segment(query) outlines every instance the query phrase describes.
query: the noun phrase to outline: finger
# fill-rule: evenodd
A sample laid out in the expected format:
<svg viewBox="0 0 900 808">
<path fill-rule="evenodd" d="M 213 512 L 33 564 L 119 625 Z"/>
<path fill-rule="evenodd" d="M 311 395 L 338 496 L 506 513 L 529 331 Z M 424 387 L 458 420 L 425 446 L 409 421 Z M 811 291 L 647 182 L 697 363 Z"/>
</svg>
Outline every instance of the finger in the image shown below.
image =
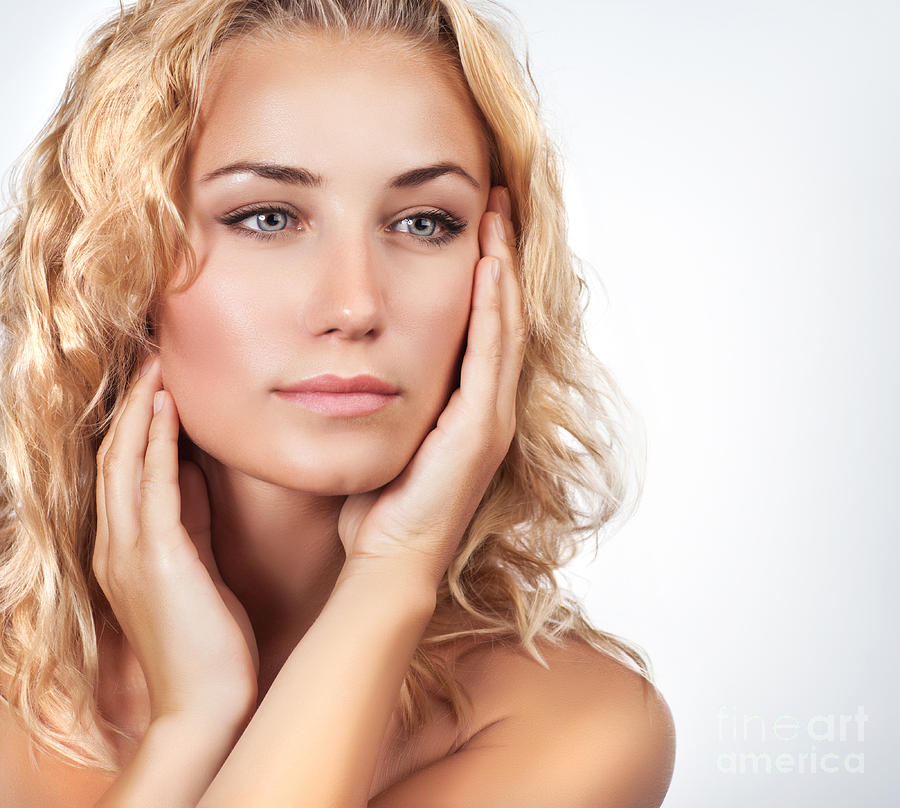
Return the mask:
<svg viewBox="0 0 900 808">
<path fill-rule="evenodd" d="M 501 387 L 501 371 L 504 364 L 504 354 L 511 335 L 504 334 L 504 318 L 502 309 L 504 301 L 513 290 L 507 290 L 508 285 L 517 283 L 511 272 L 513 256 L 508 241 L 508 229 L 500 209 L 502 205 L 500 194 L 501 188 L 496 187 L 491 190 L 488 202 L 488 207 L 481 221 L 479 229 L 479 239 L 482 256 L 495 259 L 499 262 L 498 293 L 496 300 L 497 325 L 499 337 L 496 347 L 496 361 L 493 366 L 494 376 L 493 383 L 495 391 L 491 398 L 491 407 L 499 412 L 506 412 L 498 408 L 502 405 L 497 400 Z"/>
<path fill-rule="evenodd" d="M 497 411 L 510 419 L 514 419 L 516 394 L 523 360 L 525 343 L 525 329 L 518 269 L 518 256 L 515 247 L 514 227 L 509 215 L 511 208 L 507 189 L 496 185 L 489 195 L 488 209 L 494 227 L 485 227 L 482 236 L 482 253 L 500 258 L 502 279 L 500 286 L 501 298 L 500 309 L 502 344 L 502 355 L 497 397 Z"/>
<path fill-rule="evenodd" d="M 192 461 L 178 460 L 178 489 L 180 493 L 180 521 L 196 547 L 202 561 L 216 582 L 221 581 L 211 544 L 211 520 L 208 489 L 205 477 L 200 467 Z"/>
<path fill-rule="evenodd" d="M 205 476 L 199 465 L 191 461 L 185 460 L 178 460 L 178 484 L 181 495 L 180 521 L 189 534 L 194 538 L 195 534 L 209 533 L 211 524 L 208 489 Z"/>
<path fill-rule="evenodd" d="M 124 404 L 108 449 L 103 459 L 104 491 L 108 524 L 108 559 L 130 551 L 136 542 L 139 529 L 140 484 L 148 438 L 148 429 L 152 415 L 152 401 L 154 392 L 161 387 L 161 371 L 158 357 L 144 375 L 137 379 Z"/>
<path fill-rule="evenodd" d="M 167 390 L 157 390 L 151 400 L 152 414 L 140 478 L 140 502 L 139 507 L 140 541 L 150 541 L 162 545 L 167 542 L 174 543 L 179 541 L 182 534 L 180 518 L 181 498 L 178 482 L 179 466 L 177 453 L 178 419 L 173 399 Z"/>
<path fill-rule="evenodd" d="M 95 535 L 92 563 L 94 574 L 101 586 L 105 590 L 106 573 L 108 565 L 108 522 L 106 514 L 106 504 L 104 480 L 104 475 L 102 469 L 102 456 L 98 454 L 98 464 L 95 489 L 97 525 Z"/>
<path fill-rule="evenodd" d="M 481 258 L 476 266 L 475 279 L 469 323 L 466 349 L 460 372 L 460 398 L 464 406 L 471 412 L 483 413 L 492 412 L 497 393 L 502 355 L 502 340 L 500 314 L 500 293 L 498 280 L 501 276 L 499 259 L 491 256 Z"/>
<path fill-rule="evenodd" d="M 503 353 L 498 390 L 498 411 L 515 417 L 515 403 L 527 339 L 527 335 L 517 261 L 501 262 L 501 272 L 503 276 L 501 286 L 501 325 Z"/>
<path fill-rule="evenodd" d="M 117 426 L 128 403 L 133 396 L 138 382 L 151 368 L 156 355 L 149 354 L 140 368 L 134 371 L 126 387 L 125 392 L 118 403 L 111 419 L 110 424 L 98 450 L 98 455 L 104 454 L 115 439 L 115 434 Z"/>
<path fill-rule="evenodd" d="M 108 533 L 102 465 L 102 455 L 98 452 L 98 457 L 95 490 L 97 524 L 95 533 L 92 566 L 94 575 L 101 587 L 105 591 L 106 572 L 108 561 Z"/>
<path fill-rule="evenodd" d="M 114 442 L 118 424 L 138 380 L 148 368 L 152 356 L 148 356 L 140 369 L 134 373 L 125 394 L 117 406 L 105 435 L 98 449 L 96 457 L 96 482 L 95 486 L 96 506 L 96 527 L 92 565 L 95 576 L 105 590 L 106 571 L 108 564 L 108 524 L 106 498 L 104 466 L 106 454 Z"/>
</svg>

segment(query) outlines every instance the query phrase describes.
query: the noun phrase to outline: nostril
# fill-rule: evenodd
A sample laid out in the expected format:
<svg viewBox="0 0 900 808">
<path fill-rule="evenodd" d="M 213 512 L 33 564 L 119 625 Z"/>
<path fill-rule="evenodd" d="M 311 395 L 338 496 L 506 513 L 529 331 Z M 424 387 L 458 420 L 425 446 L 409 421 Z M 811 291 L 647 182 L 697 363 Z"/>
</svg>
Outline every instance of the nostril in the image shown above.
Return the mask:
<svg viewBox="0 0 900 808">
<path fill-rule="evenodd" d="M 381 290 L 373 277 L 357 277 L 345 272 L 337 278 L 334 272 L 323 276 L 321 284 L 308 295 L 302 307 L 304 326 L 310 334 L 356 339 L 377 333 L 383 325 L 386 309 Z"/>
</svg>

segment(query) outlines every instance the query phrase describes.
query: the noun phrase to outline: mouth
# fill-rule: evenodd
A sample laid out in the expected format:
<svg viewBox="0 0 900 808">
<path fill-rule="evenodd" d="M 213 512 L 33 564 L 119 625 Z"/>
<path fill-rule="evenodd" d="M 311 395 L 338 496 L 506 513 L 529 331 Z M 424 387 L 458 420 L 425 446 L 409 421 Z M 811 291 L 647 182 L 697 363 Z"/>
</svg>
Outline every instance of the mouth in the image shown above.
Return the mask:
<svg viewBox="0 0 900 808">
<path fill-rule="evenodd" d="M 347 417 L 368 415 L 380 410 L 399 397 L 397 388 L 378 378 L 368 375 L 362 375 L 346 378 L 328 374 L 310 378 L 297 383 L 285 386 L 274 391 L 283 400 L 312 412 L 325 415 Z"/>
</svg>

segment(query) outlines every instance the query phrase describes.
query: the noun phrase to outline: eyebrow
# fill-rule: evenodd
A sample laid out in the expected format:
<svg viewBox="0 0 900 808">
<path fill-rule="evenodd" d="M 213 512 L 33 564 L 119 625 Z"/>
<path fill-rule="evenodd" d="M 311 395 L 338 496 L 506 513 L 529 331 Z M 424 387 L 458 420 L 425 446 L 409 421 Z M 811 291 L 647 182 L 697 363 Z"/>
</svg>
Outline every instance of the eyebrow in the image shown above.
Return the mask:
<svg viewBox="0 0 900 808">
<path fill-rule="evenodd" d="M 286 184 L 318 188 L 325 186 L 325 178 L 305 168 L 273 163 L 240 161 L 226 165 L 204 175 L 200 180 L 201 184 L 224 176 L 247 173 Z M 444 175 L 456 175 L 462 177 L 476 189 L 480 189 L 480 184 L 466 171 L 456 163 L 445 161 L 423 167 L 415 168 L 396 176 L 389 181 L 388 187 L 392 189 L 399 188 L 417 187 Z"/>
</svg>

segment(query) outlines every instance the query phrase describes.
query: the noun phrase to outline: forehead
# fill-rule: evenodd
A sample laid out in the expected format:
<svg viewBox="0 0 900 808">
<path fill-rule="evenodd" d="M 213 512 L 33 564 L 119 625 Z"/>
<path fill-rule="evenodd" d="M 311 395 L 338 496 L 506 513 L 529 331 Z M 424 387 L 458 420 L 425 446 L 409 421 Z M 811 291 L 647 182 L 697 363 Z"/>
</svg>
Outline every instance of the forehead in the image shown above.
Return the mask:
<svg viewBox="0 0 900 808">
<path fill-rule="evenodd" d="M 403 41 L 384 37 L 339 39 L 322 35 L 306 35 L 274 40 L 253 39 L 225 42 L 211 62 L 197 126 L 190 147 L 190 173 L 194 178 L 231 161 L 254 159 L 307 166 L 326 177 L 357 172 L 381 176 L 394 174 L 411 164 L 453 159 L 487 182 L 488 163 L 486 139 L 478 113 L 461 80 L 432 55 L 410 49 Z"/>
</svg>

